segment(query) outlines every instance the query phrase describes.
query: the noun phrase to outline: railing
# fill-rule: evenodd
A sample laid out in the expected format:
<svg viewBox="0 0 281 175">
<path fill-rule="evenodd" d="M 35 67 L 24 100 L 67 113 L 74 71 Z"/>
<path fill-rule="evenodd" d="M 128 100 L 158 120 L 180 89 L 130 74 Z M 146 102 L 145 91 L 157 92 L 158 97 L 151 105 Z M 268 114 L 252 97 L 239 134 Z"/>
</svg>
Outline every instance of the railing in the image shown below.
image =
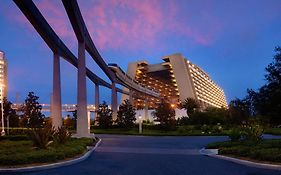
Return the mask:
<svg viewBox="0 0 281 175">
<path fill-rule="evenodd" d="M 62 111 L 64 112 L 68 112 L 75 111 L 77 109 L 77 105 L 75 104 L 62 104 Z M 45 112 L 49 112 L 51 109 L 51 105 L 49 104 L 40 104 L 42 107 L 42 111 Z M 95 105 L 94 105 L 90 104 L 92 105 L 87 105 L 87 110 L 90 111 L 94 111 L 96 110 Z M 14 109 L 19 110 L 22 106 L 22 104 L 12 104 L 12 109 Z"/>
</svg>

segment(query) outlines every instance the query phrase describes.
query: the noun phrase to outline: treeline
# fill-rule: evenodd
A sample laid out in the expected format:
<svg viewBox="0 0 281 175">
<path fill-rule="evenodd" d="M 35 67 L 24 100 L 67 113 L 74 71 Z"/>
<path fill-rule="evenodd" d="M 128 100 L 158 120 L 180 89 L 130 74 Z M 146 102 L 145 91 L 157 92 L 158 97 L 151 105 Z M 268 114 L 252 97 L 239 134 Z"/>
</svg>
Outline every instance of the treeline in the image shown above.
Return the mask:
<svg viewBox="0 0 281 175">
<path fill-rule="evenodd" d="M 39 97 L 34 94 L 34 92 L 29 92 L 24 102 L 18 109 L 14 109 L 11 102 L 6 99 L 8 98 L 3 98 L 3 105 L 4 115 L 3 113 L 4 118 L 4 122 L 5 128 L 8 124 L 9 126 L 10 127 L 26 127 L 24 128 L 33 127 L 31 128 L 41 127 L 44 123 L 46 119 L 44 114 L 41 112 L 42 108 L 38 101 Z M 2 116 L 2 109 L 0 112 Z"/>
<path fill-rule="evenodd" d="M 264 77 L 267 82 L 256 91 L 252 89 L 247 89 L 247 95 L 242 99 L 236 99 L 230 102 L 230 106 L 234 106 L 239 109 L 241 113 L 243 118 L 254 118 L 266 123 L 270 124 L 274 126 L 281 124 L 281 47 L 275 47 L 275 54 L 272 61 L 265 69 L 266 73 Z"/>
</svg>

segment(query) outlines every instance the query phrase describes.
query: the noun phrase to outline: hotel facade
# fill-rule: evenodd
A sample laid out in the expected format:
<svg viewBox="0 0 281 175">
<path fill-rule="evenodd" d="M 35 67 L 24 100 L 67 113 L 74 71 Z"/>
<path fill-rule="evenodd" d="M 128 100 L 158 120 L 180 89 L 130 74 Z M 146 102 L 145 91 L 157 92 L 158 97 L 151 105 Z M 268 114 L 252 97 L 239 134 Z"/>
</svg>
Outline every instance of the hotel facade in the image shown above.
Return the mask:
<svg viewBox="0 0 281 175">
<path fill-rule="evenodd" d="M 209 75 L 196 65 L 192 63 L 180 54 L 172 54 L 174 55 L 163 56 L 163 62 L 156 64 L 150 64 L 146 61 L 139 61 L 131 63 L 128 66 L 127 74 L 131 77 L 136 81 L 153 90 L 159 92 L 161 97 L 171 104 L 178 106 L 187 98 L 193 98 L 199 101 L 201 105 L 202 109 L 204 109 L 210 106 L 219 108 L 223 107 L 227 107 L 226 97 L 222 88 L 211 79 Z M 131 100 L 134 106 L 138 109 L 148 108 L 151 109 L 155 109 L 160 101 L 160 99 L 155 98 L 143 95 L 139 93 L 134 91 L 131 96 Z M 130 99 L 128 95 L 122 94 L 121 100 Z"/>
<path fill-rule="evenodd" d="M 4 52 L 0 50 L 0 99 L 1 99 L 5 97 L 7 97 L 7 61 L 5 57 L 5 53 Z"/>
</svg>

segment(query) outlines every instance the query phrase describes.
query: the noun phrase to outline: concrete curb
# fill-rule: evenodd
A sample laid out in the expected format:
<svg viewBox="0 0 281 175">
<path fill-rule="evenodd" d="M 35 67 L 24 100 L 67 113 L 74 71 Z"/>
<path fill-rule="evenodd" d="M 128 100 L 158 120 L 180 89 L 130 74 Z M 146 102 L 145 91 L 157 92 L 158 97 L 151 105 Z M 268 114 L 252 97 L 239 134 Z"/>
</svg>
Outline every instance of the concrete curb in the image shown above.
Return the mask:
<svg viewBox="0 0 281 175">
<path fill-rule="evenodd" d="M 81 162 L 88 158 L 94 150 L 98 147 L 101 142 L 101 140 L 100 138 L 94 147 L 89 147 L 88 151 L 85 154 L 78 158 L 62 162 L 55 163 L 44 165 L 28 167 L 16 168 L 0 168 L 0 173 L 11 173 L 28 172 L 39 171 L 56 168 L 67 166 Z"/>
<path fill-rule="evenodd" d="M 247 160 L 240 159 L 226 156 L 220 155 L 218 155 L 218 149 L 208 149 L 202 148 L 199 152 L 200 154 L 224 160 L 233 162 L 239 164 L 251 167 L 266 169 L 277 170 L 281 170 L 281 165 L 273 164 L 260 163 L 254 162 Z"/>
</svg>

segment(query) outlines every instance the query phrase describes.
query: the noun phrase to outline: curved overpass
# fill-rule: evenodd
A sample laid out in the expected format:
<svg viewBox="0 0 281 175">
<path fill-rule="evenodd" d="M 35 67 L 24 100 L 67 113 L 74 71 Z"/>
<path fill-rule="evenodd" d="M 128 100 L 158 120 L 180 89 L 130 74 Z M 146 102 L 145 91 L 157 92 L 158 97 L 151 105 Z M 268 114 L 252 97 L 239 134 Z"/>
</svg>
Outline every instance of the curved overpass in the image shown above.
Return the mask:
<svg viewBox="0 0 281 175">
<path fill-rule="evenodd" d="M 58 54 L 71 64 L 77 68 L 78 64 L 77 58 L 67 47 L 54 31 L 52 28 L 48 23 L 39 10 L 36 6 L 32 1 L 14 0 L 16 4 L 39 34 L 48 46 L 53 52 Z M 86 73 L 88 78 L 93 82 L 98 85 L 100 85 L 111 89 L 111 84 L 108 83 L 99 77 L 87 68 Z M 119 88 L 116 88 L 117 91 L 125 94 L 129 94 L 129 92 L 126 92 Z"/>
<path fill-rule="evenodd" d="M 86 49 L 91 56 L 100 67 L 111 80 L 111 81 L 116 82 L 119 80 L 118 83 L 129 88 L 130 89 L 134 89 L 134 90 L 154 97 L 159 98 L 160 94 L 152 90 L 145 87 L 134 81 L 128 76 L 117 66 L 115 70 L 112 66 L 111 64 L 109 68 L 106 64 L 96 48 L 88 31 L 83 18 L 78 4 L 76 0 L 62 0 L 65 9 L 67 13 L 69 19 L 71 23 L 76 36 L 79 42 L 80 41 L 85 42 L 86 48 Z"/>
<path fill-rule="evenodd" d="M 108 64 L 109 68 L 114 72 L 115 72 L 116 77 L 120 81 L 118 82 L 126 87 L 145 94 L 151 96 L 158 98 L 160 97 L 160 94 L 157 92 L 144 86 L 133 79 L 129 76 L 116 64 Z"/>
</svg>

